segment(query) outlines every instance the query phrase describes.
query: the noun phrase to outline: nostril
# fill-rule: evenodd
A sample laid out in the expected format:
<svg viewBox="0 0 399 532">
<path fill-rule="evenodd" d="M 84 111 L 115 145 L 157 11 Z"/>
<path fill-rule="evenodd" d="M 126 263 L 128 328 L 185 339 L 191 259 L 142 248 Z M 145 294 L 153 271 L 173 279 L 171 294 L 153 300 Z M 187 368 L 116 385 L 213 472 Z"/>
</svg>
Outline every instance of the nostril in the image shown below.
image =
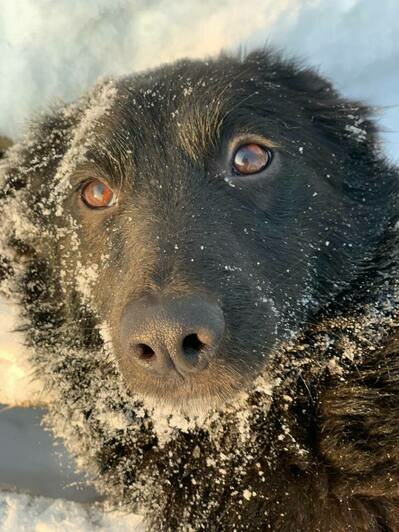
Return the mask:
<svg viewBox="0 0 399 532">
<path fill-rule="evenodd" d="M 190 334 L 185 337 L 183 341 L 183 350 L 186 355 L 195 354 L 199 354 L 206 346 L 199 338 L 197 334 Z"/>
<path fill-rule="evenodd" d="M 145 344 L 141 343 L 140 343 L 133 345 L 133 349 L 135 354 L 138 359 L 146 362 L 150 361 L 155 357 L 155 353 L 153 349 L 149 346 Z"/>
</svg>

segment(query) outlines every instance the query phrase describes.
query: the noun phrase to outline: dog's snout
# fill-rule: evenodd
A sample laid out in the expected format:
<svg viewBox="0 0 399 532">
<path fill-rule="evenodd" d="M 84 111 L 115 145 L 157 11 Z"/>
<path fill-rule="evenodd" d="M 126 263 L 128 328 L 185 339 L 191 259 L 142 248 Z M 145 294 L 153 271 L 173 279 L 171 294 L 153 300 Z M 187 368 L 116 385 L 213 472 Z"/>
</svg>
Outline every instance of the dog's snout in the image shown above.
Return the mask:
<svg viewBox="0 0 399 532">
<path fill-rule="evenodd" d="M 219 306 L 197 296 L 175 298 L 174 297 L 158 299 L 148 298 L 130 302 L 124 310 L 121 322 L 121 342 L 125 355 L 149 372 L 159 376 L 172 376 L 177 373 L 182 375 L 197 373 L 205 369 L 211 359 L 216 355 L 223 336 L 225 324 L 222 310 Z"/>
</svg>

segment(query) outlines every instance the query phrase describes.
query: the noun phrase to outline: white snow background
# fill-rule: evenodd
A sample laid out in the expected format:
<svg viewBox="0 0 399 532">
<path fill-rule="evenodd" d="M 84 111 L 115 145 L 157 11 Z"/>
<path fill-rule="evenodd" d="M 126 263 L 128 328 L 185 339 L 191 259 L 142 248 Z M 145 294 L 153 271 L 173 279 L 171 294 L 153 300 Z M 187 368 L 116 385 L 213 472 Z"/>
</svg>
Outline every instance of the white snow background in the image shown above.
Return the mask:
<svg viewBox="0 0 399 532">
<path fill-rule="evenodd" d="M 18 139 L 29 116 L 36 114 L 58 99 L 71 101 L 83 92 L 100 76 L 112 74 L 118 75 L 149 68 L 182 57 L 202 57 L 216 54 L 221 50 L 237 50 L 239 45 L 248 51 L 268 43 L 304 60 L 332 80 L 345 96 L 363 100 L 379 109 L 383 146 L 391 160 L 399 161 L 399 0 L 260 0 L 187 0 L 25 0 L 0 0 L 0 133 Z M 67 486 L 72 478 L 55 471 L 57 465 L 51 453 L 51 439 L 39 429 L 38 414 L 31 410 L 0 410 L 0 486 L 15 486 L 21 490 L 75 499 L 80 497 L 49 487 L 56 476 L 59 484 Z M 88 504 L 20 495 L 4 491 L 0 496 L 0 531 L 39 531 L 134 530 L 140 519 L 134 516 L 104 515 Z M 18 338 L 11 335 L 13 310 L 1 303 L 0 311 L 0 402 L 16 405 L 37 401 L 37 389 L 29 383 L 29 370 Z M 81 499 L 89 501 L 93 494 L 87 493 Z"/>
</svg>

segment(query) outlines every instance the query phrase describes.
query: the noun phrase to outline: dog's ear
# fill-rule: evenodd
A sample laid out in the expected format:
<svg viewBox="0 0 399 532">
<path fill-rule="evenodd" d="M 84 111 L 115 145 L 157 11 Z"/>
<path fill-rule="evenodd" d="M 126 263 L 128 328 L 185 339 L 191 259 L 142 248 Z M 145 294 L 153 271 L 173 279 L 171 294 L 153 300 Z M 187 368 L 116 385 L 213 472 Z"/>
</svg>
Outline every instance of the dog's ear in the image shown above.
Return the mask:
<svg viewBox="0 0 399 532">
<path fill-rule="evenodd" d="M 275 97 L 269 100 L 272 105 L 283 135 L 287 138 L 295 154 L 299 142 L 301 148 L 313 156 L 314 165 L 320 175 L 324 175 L 338 186 L 343 186 L 346 194 L 359 204 L 369 205 L 373 213 L 378 208 L 388 216 L 394 212 L 393 200 L 398 190 L 398 172 L 394 165 L 387 162 L 381 148 L 381 142 L 375 117 L 377 110 L 358 102 L 346 99 L 334 88 L 332 84 L 315 70 L 307 68 L 299 61 L 287 59 L 272 51 L 258 51 L 250 53 L 243 61 L 249 72 L 258 72 L 254 79 L 260 81 L 258 92 L 262 95 L 262 84 L 266 85 L 271 92 L 275 91 Z"/>
<path fill-rule="evenodd" d="M 50 210 L 48 198 L 43 204 L 43 188 L 47 187 L 48 196 L 52 193 L 51 184 L 64 160 L 66 154 L 71 150 L 70 160 L 74 163 L 83 149 L 82 145 L 98 122 L 106 113 L 106 105 L 115 91 L 110 80 L 102 80 L 76 102 L 71 104 L 61 103 L 44 113 L 37 114 L 31 121 L 24 135 L 14 145 L 7 137 L 0 135 L 0 292 L 3 282 L 15 276 L 15 272 L 23 262 L 25 268 L 29 261 L 35 258 L 36 241 L 41 229 L 48 221 L 48 217 L 54 215 L 57 208 L 58 196 L 52 195 L 53 202 Z M 66 175 L 71 170 L 68 165 Z M 50 222 L 49 227 L 56 228 Z"/>
<path fill-rule="evenodd" d="M 0 286 L 0 295 L 10 291 L 9 286 L 22 264 L 27 264 L 34 254 L 31 240 L 33 232 L 31 227 L 34 223 L 33 214 L 28 207 L 27 201 L 29 197 L 24 197 L 27 184 L 37 187 L 49 180 L 56 170 L 57 166 L 68 146 L 70 131 L 76 122 L 75 113 L 69 110 L 67 106 L 61 106 L 32 121 L 29 129 L 23 138 L 14 144 L 8 137 L 0 134 Z"/>
<path fill-rule="evenodd" d="M 317 129 L 323 134 L 323 138 L 348 151 L 356 157 L 375 150 L 378 143 L 377 130 L 374 120 L 375 110 L 359 102 L 345 99 L 334 87 L 330 81 L 313 69 L 305 67 L 301 61 L 293 59 L 286 59 L 282 54 L 272 51 L 256 51 L 249 54 L 245 59 L 246 63 L 254 65 L 260 74 L 263 81 L 271 85 L 276 85 L 279 91 L 280 99 L 296 103 L 302 115 L 306 115 Z M 297 119 L 294 113 L 291 127 L 295 127 Z"/>
<path fill-rule="evenodd" d="M 2 158 L 9 147 L 12 146 L 13 142 L 8 137 L 1 135 L 0 136 L 0 159 Z"/>
</svg>

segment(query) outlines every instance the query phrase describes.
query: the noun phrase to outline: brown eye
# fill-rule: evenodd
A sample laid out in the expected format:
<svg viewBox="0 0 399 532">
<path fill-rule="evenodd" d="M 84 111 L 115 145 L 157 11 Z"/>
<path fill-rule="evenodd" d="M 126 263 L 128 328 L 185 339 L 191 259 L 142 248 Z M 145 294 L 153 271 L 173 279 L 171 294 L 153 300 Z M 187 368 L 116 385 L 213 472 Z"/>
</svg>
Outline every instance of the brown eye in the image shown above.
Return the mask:
<svg viewBox="0 0 399 532">
<path fill-rule="evenodd" d="M 244 175 L 248 175 L 258 173 L 265 169 L 271 161 L 272 157 L 271 152 L 258 144 L 250 143 L 239 147 L 235 153 L 233 161 L 233 167 L 236 173 Z"/>
<path fill-rule="evenodd" d="M 81 197 L 87 206 L 94 209 L 110 207 L 115 204 L 115 197 L 113 191 L 106 185 L 101 181 L 97 179 L 93 179 L 84 186 L 81 193 Z"/>
</svg>

